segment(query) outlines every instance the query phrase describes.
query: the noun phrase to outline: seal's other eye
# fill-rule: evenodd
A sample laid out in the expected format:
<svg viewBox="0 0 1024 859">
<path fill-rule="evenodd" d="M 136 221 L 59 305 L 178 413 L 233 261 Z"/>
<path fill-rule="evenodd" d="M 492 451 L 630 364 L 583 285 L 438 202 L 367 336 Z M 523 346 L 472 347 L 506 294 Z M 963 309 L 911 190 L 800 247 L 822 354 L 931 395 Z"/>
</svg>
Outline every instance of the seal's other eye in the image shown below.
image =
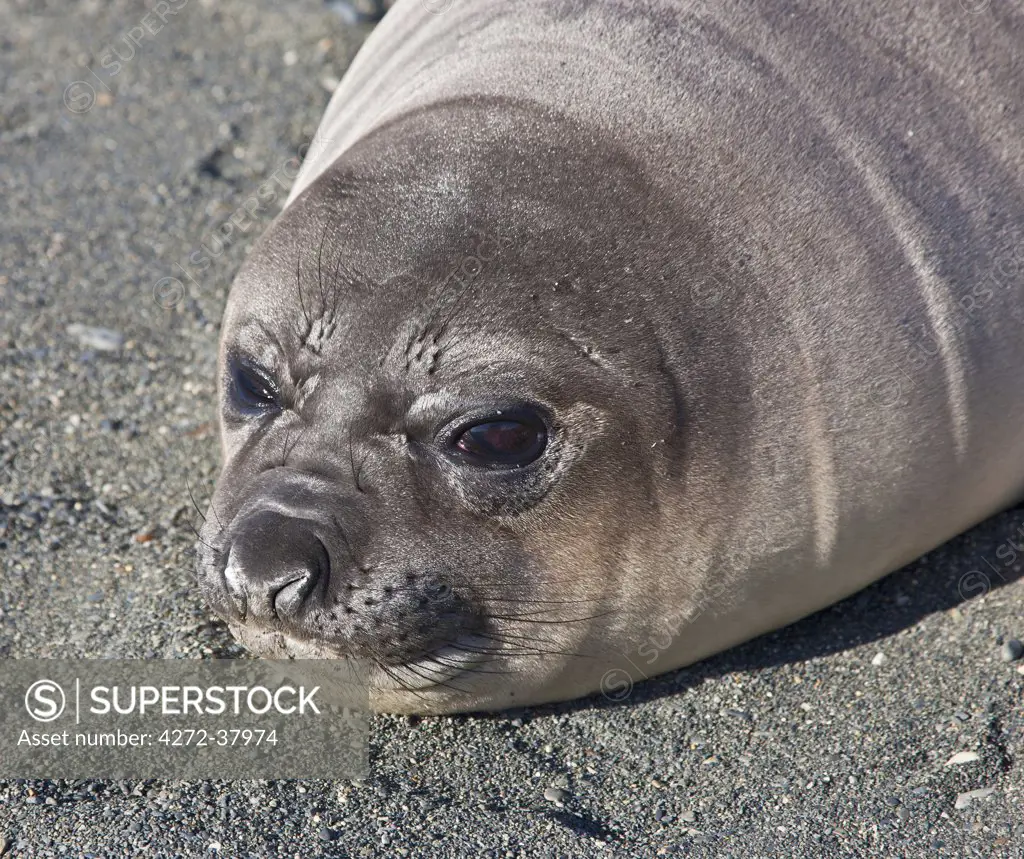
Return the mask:
<svg viewBox="0 0 1024 859">
<path fill-rule="evenodd" d="M 278 410 L 281 406 L 277 387 L 268 372 L 253 363 L 234 357 L 229 363 L 230 387 L 230 396 L 235 407 L 243 413 L 252 414 Z"/>
<path fill-rule="evenodd" d="M 452 445 L 456 453 L 473 464 L 496 467 L 520 467 L 535 461 L 544 450 L 547 442 L 547 429 L 541 417 L 531 412 L 499 413 L 478 422 L 464 426 L 454 434 Z"/>
</svg>

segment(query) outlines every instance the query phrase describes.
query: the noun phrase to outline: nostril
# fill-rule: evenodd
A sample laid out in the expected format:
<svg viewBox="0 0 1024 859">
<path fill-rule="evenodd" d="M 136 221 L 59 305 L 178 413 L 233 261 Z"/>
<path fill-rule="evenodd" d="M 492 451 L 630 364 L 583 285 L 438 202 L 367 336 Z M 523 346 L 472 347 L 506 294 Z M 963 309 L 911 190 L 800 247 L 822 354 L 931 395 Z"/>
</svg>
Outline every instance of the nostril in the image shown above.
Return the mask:
<svg viewBox="0 0 1024 859">
<path fill-rule="evenodd" d="M 303 604 L 315 586 L 319 577 L 316 572 L 308 570 L 291 581 L 284 584 L 271 596 L 271 600 L 275 614 L 280 618 L 284 619 L 298 615 Z"/>
<path fill-rule="evenodd" d="M 318 584 L 322 581 L 326 582 L 329 575 L 329 557 L 326 548 L 320 540 L 314 536 L 315 545 L 310 548 L 309 554 L 304 560 L 304 568 L 289 579 L 283 580 L 280 584 L 269 596 L 274 613 L 281 619 L 293 618 L 298 615 Z"/>
<path fill-rule="evenodd" d="M 264 511 L 249 518 L 235 533 L 223 573 L 223 580 L 227 611 L 241 622 L 260 621 L 296 621 L 313 601 L 323 602 L 330 574 L 330 557 L 326 548 L 314 531 L 314 523 L 282 516 L 271 511 Z"/>
</svg>

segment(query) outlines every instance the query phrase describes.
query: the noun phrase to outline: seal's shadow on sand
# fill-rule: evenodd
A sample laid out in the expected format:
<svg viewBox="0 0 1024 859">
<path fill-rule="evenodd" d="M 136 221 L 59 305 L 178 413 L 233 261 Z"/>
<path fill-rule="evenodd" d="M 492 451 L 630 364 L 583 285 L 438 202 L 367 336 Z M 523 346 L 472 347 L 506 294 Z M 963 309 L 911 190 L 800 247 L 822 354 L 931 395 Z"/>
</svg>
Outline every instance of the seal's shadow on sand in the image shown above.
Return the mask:
<svg viewBox="0 0 1024 859">
<path fill-rule="evenodd" d="M 794 623 L 685 668 L 638 683 L 622 701 L 613 701 L 599 694 L 568 702 L 532 708 L 534 712 L 559 713 L 624 706 L 680 693 L 709 679 L 733 673 L 753 671 L 824 657 L 884 639 L 915 624 L 933 613 L 947 611 L 1024 578 L 1024 503 L 996 515 L 847 599 Z"/>
</svg>

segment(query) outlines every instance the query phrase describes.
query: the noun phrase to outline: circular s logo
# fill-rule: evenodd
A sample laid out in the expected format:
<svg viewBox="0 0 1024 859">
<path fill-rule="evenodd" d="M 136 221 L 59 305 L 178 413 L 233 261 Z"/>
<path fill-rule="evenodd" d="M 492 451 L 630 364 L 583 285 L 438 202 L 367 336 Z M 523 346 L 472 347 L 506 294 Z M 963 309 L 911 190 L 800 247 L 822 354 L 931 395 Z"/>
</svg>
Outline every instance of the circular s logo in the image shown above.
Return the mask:
<svg viewBox="0 0 1024 859">
<path fill-rule="evenodd" d="M 422 4 L 429 13 L 436 14 L 442 14 L 446 12 L 453 6 L 454 0 L 421 0 Z"/>
<path fill-rule="evenodd" d="M 605 673 L 602 677 L 600 687 L 602 695 L 607 699 L 614 702 L 620 702 L 629 697 L 633 689 L 633 683 L 627 671 L 620 668 L 613 668 Z"/>
<path fill-rule="evenodd" d="M 159 306 L 165 309 L 171 309 L 181 302 L 185 296 L 185 288 L 183 284 L 179 279 L 172 277 L 165 277 L 157 281 L 153 289 L 154 299 Z"/>
<path fill-rule="evenodd" d="M 873 380 L 869 388 L 869 395 L 871 400 L 876 406 L 889 407 L 897 404 L 902 399 L 902 388 L 898 380 L 891 377 L 881 377 Z"/>
<path fill-rule="evenodd" d="M 66 700 L 65 695 L 60 685 L 51 680 L 43 679 L 32 684 L 28 689 L 25 696 L 25 703 L 26 709 L 31 717 L 40 722 L 50 722 L 58 718 L 63 712 L 66 706 Z"/>
<path fill-rule="evenodd" d="M 958 583 L 958 591 L 962 599 L 966 601 L 978 596 L 985 596 L 991 589 L 991 582 L 988 576 L 980 571 L 976 570 L 972 570 L 962 576 Z"/>
<path fill-rule="evenodd" d="M 65 89 L 63 95 L 63 101 L 66 108 L 71 112 L 77 114 L 83 114 L 89 111 L 96 104 L 96 93 L 94 88 L 88 83 L 80 79 L 69 84 Z"/>
</svg>

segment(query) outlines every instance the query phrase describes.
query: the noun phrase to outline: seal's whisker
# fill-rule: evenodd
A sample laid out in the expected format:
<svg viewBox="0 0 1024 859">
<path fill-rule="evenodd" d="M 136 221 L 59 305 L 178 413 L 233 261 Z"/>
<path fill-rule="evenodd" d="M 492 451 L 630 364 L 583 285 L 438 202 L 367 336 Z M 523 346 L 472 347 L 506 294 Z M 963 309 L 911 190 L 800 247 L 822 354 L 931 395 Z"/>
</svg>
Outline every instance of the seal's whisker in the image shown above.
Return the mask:
<svg viewBox="0 0 1024 859">
<path fill-rule="evenodd" d="M 305 323 L 305 331 L 299 330 L 299 340 L 305 347 L 312 332 L 313 324 L 312 318 L 306 305 L 301 282 L 301 255 L 296 259 L 296 289 L 299 303 L 303 319 Z"/>
<path fill-rule="evenodd" d="M 218 526 L 218 535 L 225 531 L 225 527 L 217 511 L 212 498 L 209 504 L 209 508 Z M 205 524 L 208 518 L 203 514 L 196 501 L 188 480 L 188 476 L 186 474 L 185 479 L 187 490 L 191 501 Z"/>
<path fill-rule="evenodd" d="M 190 486 L 187 474 L 185 480 L 188 494 L 193 506 L 205 523 L 206 521 L 206 517 L 198 505 Z"/>
<path fill-rule="evenodd" d="M 511 676 L 518 674 L 516 671 L 485 667 L 481 666 L 472 666 L 464 667 L 456 662 L 451 662 L 437 656 L 431 657 L 441 664 L 451 668 L 460 669 L 461 673 L 466 673 Z M 451 643 L 450 647 L 459 649 L 463 648 Z"/>
<path fill-rule="evenodd" d="M 553 614 L 557 617 L 559 610 L 555 608 L 545 608 L 533 611 L 521 612 L 511 615 L 505 615 L 493 614 L 489 615 L 492 619 L 501 620 L 524 621 L 540 617 L 549 616 Z M 536 623 L 549 623 L 552 621 L 535 620 Z M 561 622 L 560 616 L 558 622 Z"/>
<path fill-rule="evenodd" d="M 422 700 L 428 700 L 427 696 L 421 695 L 407 683 L 405 679 L 393 672 L 390 667 L 383 663 L 375 661 L 375 665 L 401 688 L 405 692 L 409 693 Z"/>
<path fill-rule="evenodd" d="M 461 291 L 452 304 L 451 312 L 444 318 L 434 332 L 433 337 L 435 344 L 444 335 L 449 325 L 461 310 L 461 305 L 464 298 L 469 294 L 473 287 L 472 283 Z"/>
<path fill-rule="evenodd" d="M 287 461 L 288 451 L 288 443 L 290 436 L 290 429 L 286 429 L 282 446 L 282 450 L 281 467 L 285 467 Z"/>
<path fill-rule="evenodd" d="M 302 428 L 289 446 L 287 442 L 290 435 L 286 432 L 285 448 L 282 463 L 282 468 L 286 465 L 288 457 L 291 455 L 295 447 L 307 430 L 308 426 Z"/>
<path fill-rule="evenodd" d="M 401 666 L 403 669 L 408 671 L 437 686 L 442 686 L 464 694 L 469 694 L 469 690 L 463 688 L 452 683 L 450 679 L 446 679 L 446 672 L 439 669 L 431 669 L 427 666 L 415 666 L 407 663 Z M 429 653 L 427 658 L 435 659 L 433 653 Z"/>
<path fill-rule="evenodd" d="M 528 598 L 527 599 L 492 597 L 486 597 L 487 601 L 491 603 L 535 604 L 564 605 L 576 605 L 593 602 L 598 603 L 602 601 L 600 598 L 572 600 L 548 600 Z"/>
<path fill-rule="evenodd" d="M 507 622 L 552 625 L 556 625 L 560 626 L 569 623 L 574 623 L 602 618 L 617 613 L 613 610 L 609 610 L 598 614 L 581 617 L 555 620 L 540 620 L 533 618 L 528 615 L 500 615 L 488 614 L 489 619 L 501 620 Z"/>
<path fill-rule="evenodd" d="M 323 251 L 327 236 L 327 223 L 325 221 L 317 253 L 317 259 L 316 263 L 317 271 L 317 281 L 321 302 L 321 318 L 326 314 L 326 296 L 324 290 L 322 267 L 322 263 Z"/>
<path fill-rule="evenodd" d="M 402 669 L 416 675 L 436 687 L 448 688 L 453 690 L 462 694 L 469 694 L 469 691 L 454 685 L 448 681 L 440 679 L 424 674 L 417 670 L 413 666 L 406 664 L 394 668 L 394 670 Z M 410 686 L 401 676 L 394 673 L 391 668 L 383 663 L 377 662 L 376 664 L 393 680 L 401 686 L 404 690 L 420 697 L 415 689 Z"/>
<path fill-rule="evenodd" d="M 451 647 L 473 654 L 496 657 L 529 656 L 546 655 L 548 651 L 540 651 L 528 649 L 519 649 L 508 647 L 474 647 L 461 644 L 452 644 Z M 490 673 L 504 673 L 513 674 L 518 672 L 495 671 Z M 485 637 L 495 640 L 491 635 Z"/>
<path fill-rule="evenodd" d="M 566 585 L 582 583 L 587 584 L 591 581 L 591 577 L 584 575 L 562 578 L 558 578 L 554 579 L 544 578 L 542 583 L 546 586 L 557 585 Z M 508 583 L 504 582 L 500 579 L 490 579 L 485 578 L 474 581 L 474 587 L 481 585 L 485 587 L 489 585 L 501 589 L 502 593 L 508 593 Z"/>
<path fill-rule="evenodd" d="M 359 559 L 352 546 L 345 531 L 337 517 L 332 512 L 330 519 L 342 541 L 352 561 L 361 572 L 369 572 L 370 568 L 363 562 Z"/>
<path fill-rule="evenodd" d="M 342 277 L 341 272 L 343 261 L 343 254 L 339 249 L 338 254 L 338 260 L 335 264 L 334 269 L 334 274 L 331 275 L 331 316 L 332 322 L 338 315 L 338 309 L 341 305 L 342 285 L 345 284 L 351 288 L 361 278 L 358 272 L 345 271 L 346 276 Z"/>
<path fill-rule="evenodd" d="M 530 655 L 576 656 L 582 658 L 594 658 L 593 655 L 576 652 L 557 647 L 551 650 L 535 647 L 537 641 L 553 645 L 555 643 L 525 636 L 519 636 L 503 631 L 497 634 L 487 633 L 478 634 L 504 645 L 507 639 L 520 648 L 525 644 L 535 653 L 522 655 Z"/>
<path fill-rule="evenodd" d="M 200 533 L 191 522 L 188 522 L 189 527 L 193 532 L 198 541 L 212 551 L 219 554 L 219 550 L 202 538 Z"/>
<path fill-rule="evenodd" d="M 170 568 L 183 572 L 190 573 L 192 577 L 198 583 L 200 579 L 200 573 L 195 564 L 175 564 Z"/>
</svg>

